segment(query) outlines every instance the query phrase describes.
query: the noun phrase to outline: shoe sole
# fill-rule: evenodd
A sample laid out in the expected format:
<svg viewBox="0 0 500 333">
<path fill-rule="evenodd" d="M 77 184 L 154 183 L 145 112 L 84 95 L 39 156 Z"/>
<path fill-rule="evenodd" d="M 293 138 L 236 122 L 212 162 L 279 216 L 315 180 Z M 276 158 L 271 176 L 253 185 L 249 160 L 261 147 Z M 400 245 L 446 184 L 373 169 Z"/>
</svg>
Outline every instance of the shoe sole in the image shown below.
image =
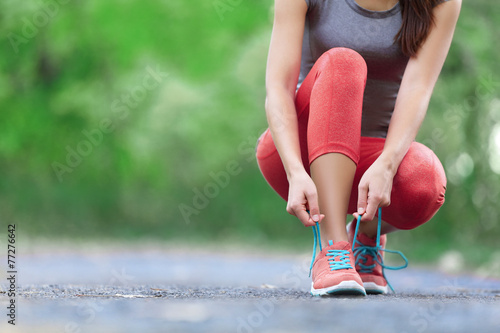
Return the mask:
<svg viewBox="0 0 500 333">
<path fill-rule="evenodd" d="M 388 286 L 384 286 L 378 285 L 373 282 L 364 282 L 363 285 L 367 294 L 387 294 L 388 292 Z"/>
<path fill-rule="evenodd" d="M 311 295 L 315 296 L 336 295 L 353 295 L 366 296 L 366 292 L 364 287 L 359 284 L 355 281 L 343 281 L 337 285 L 325 288 L 317 289 L 313 288 L 313 282 L 311 285 Z"/>
</svg>

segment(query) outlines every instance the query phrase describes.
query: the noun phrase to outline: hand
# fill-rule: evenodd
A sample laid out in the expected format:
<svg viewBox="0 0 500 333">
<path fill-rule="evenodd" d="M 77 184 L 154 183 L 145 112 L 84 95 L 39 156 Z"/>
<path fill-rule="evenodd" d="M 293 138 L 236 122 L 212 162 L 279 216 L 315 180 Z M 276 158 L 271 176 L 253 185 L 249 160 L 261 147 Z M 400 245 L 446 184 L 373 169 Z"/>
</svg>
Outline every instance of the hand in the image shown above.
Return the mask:
<svg viewBox="0 0 500 333">
<path fill-rule="evenodd" d="M 386 165 L 380 157 L 367 169 L 367 170 L 362 177 L 358 187 L 358 211 L 352 214 L 357 219 L 359 215 L 362 215 L 361 221 L 370 221 L 374 219 L 376 211 L 380 207 L 385 207 L 390 205 L 390 202 L 393 180 L 395 172 L 388 167 Z"/>
<path fill-rule="evenodd" d="M 289 190 L 287 206 L 287 212 L 292 215 L 296 216 L 306 227 L 310 226 L 314 226 L 316 222 L 320 222 L 325 216 L 319 212 L 318 198 L 316 186 L 310 176 L 305 172 L 292 176 L 289 180 Z M 309 210 L 310 214 L 306 211 Z"/>
</svg>

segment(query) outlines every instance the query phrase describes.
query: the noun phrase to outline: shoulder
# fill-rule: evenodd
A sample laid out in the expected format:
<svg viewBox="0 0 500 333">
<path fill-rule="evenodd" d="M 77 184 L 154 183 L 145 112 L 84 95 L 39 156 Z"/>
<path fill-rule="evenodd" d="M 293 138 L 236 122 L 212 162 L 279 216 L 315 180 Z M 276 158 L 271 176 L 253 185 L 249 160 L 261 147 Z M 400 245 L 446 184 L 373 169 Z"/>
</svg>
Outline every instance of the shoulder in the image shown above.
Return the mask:
<svg viewBox="0 0 500 333">
<path fill-rule="evenodd" d="M 444 16 L 442 15 L 447 15 L 442 13 L 446 13 L 450 14 L 452 13 L 456 14 L 451 16 L 457 16 L 460 11 L 462 3 L 462 0 L 438 0 L 435 4 L 434 8 L 434 12 L 439 15 Z"/>
<path fill-rule="evenodd" d="M 462 0 L 438 0 L 434 3 L 434 7 L 443 3 L 448 2 L 452 2 L 461 4 Z"/>
</svg>

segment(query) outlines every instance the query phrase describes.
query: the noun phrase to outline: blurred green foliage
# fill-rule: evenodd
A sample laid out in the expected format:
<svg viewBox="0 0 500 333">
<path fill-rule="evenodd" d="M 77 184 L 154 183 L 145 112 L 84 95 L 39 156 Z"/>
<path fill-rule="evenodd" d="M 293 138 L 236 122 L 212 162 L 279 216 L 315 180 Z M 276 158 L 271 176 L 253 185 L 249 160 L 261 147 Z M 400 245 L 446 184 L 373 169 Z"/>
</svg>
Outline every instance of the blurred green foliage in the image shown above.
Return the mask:
<svg viewBox="0 0 500 333">
<path fill-rule="evenodd" d="M 272 25 L 272 1 L 212 1 L 64 0 L 22 1 L 4 0 L 0 5 L 1 48 L 0 65 L 0 131 L 2 135 L 0 142 L 0 208 L 3 222 L 18 224 L 18 229 L 33 236 L 136 239 L 140 237 L 193 241 L 222 240 L 303 247 L 311 241 L 311 233 L 285 211 L 285 202 L 272 191 L 260 174 L 254 156 L 255 142 L 266 126 L 264 80 L 266 59 Z M 500 70 L 498 60 L 500 40 L 500 7 L 493 1 L 465 1 L 450 53 L 437 86 L 418 140 L 431 147 L 442 160 L 449 178 L 446 203 L 432 221 L 416 230 L 395 236 L 393 245 L 413 253 L 410 257 L 433 259 L 437 255 L 434 250 L 456 249 L 466 252 L 472 260 L 497 244 L 500 189 Z M 206 191 L 213 197 L 203 200 L 198 193 Z M 220 174 L 232 171 L 227 179 Z"/>
</svg>

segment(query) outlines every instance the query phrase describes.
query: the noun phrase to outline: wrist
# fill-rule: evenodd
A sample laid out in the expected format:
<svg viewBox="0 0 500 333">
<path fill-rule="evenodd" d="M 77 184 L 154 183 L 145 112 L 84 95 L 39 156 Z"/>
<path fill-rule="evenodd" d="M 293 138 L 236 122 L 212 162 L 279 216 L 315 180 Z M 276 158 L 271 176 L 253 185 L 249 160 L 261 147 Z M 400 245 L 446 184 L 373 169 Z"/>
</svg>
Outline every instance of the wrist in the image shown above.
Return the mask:
<svg viewBox="0 0 500 333">
<path fill-rule="evenodd" d="M 378 159 L 387 170 L 389 172 L 394 176 L 397 172 L 400 162 L 397 158 L 395 154 L 391 154 L 387 152 L 382 152 Z"/>
<path fill-rule="evenodd" d="M 303 166 L 304 165 L 298 165 L 293 167 L 287 168 L 286 173 L 287 179 L 289 183 L 292 179 L 293 179 L 303 175 L 306 172 Z"/>
</svg>

